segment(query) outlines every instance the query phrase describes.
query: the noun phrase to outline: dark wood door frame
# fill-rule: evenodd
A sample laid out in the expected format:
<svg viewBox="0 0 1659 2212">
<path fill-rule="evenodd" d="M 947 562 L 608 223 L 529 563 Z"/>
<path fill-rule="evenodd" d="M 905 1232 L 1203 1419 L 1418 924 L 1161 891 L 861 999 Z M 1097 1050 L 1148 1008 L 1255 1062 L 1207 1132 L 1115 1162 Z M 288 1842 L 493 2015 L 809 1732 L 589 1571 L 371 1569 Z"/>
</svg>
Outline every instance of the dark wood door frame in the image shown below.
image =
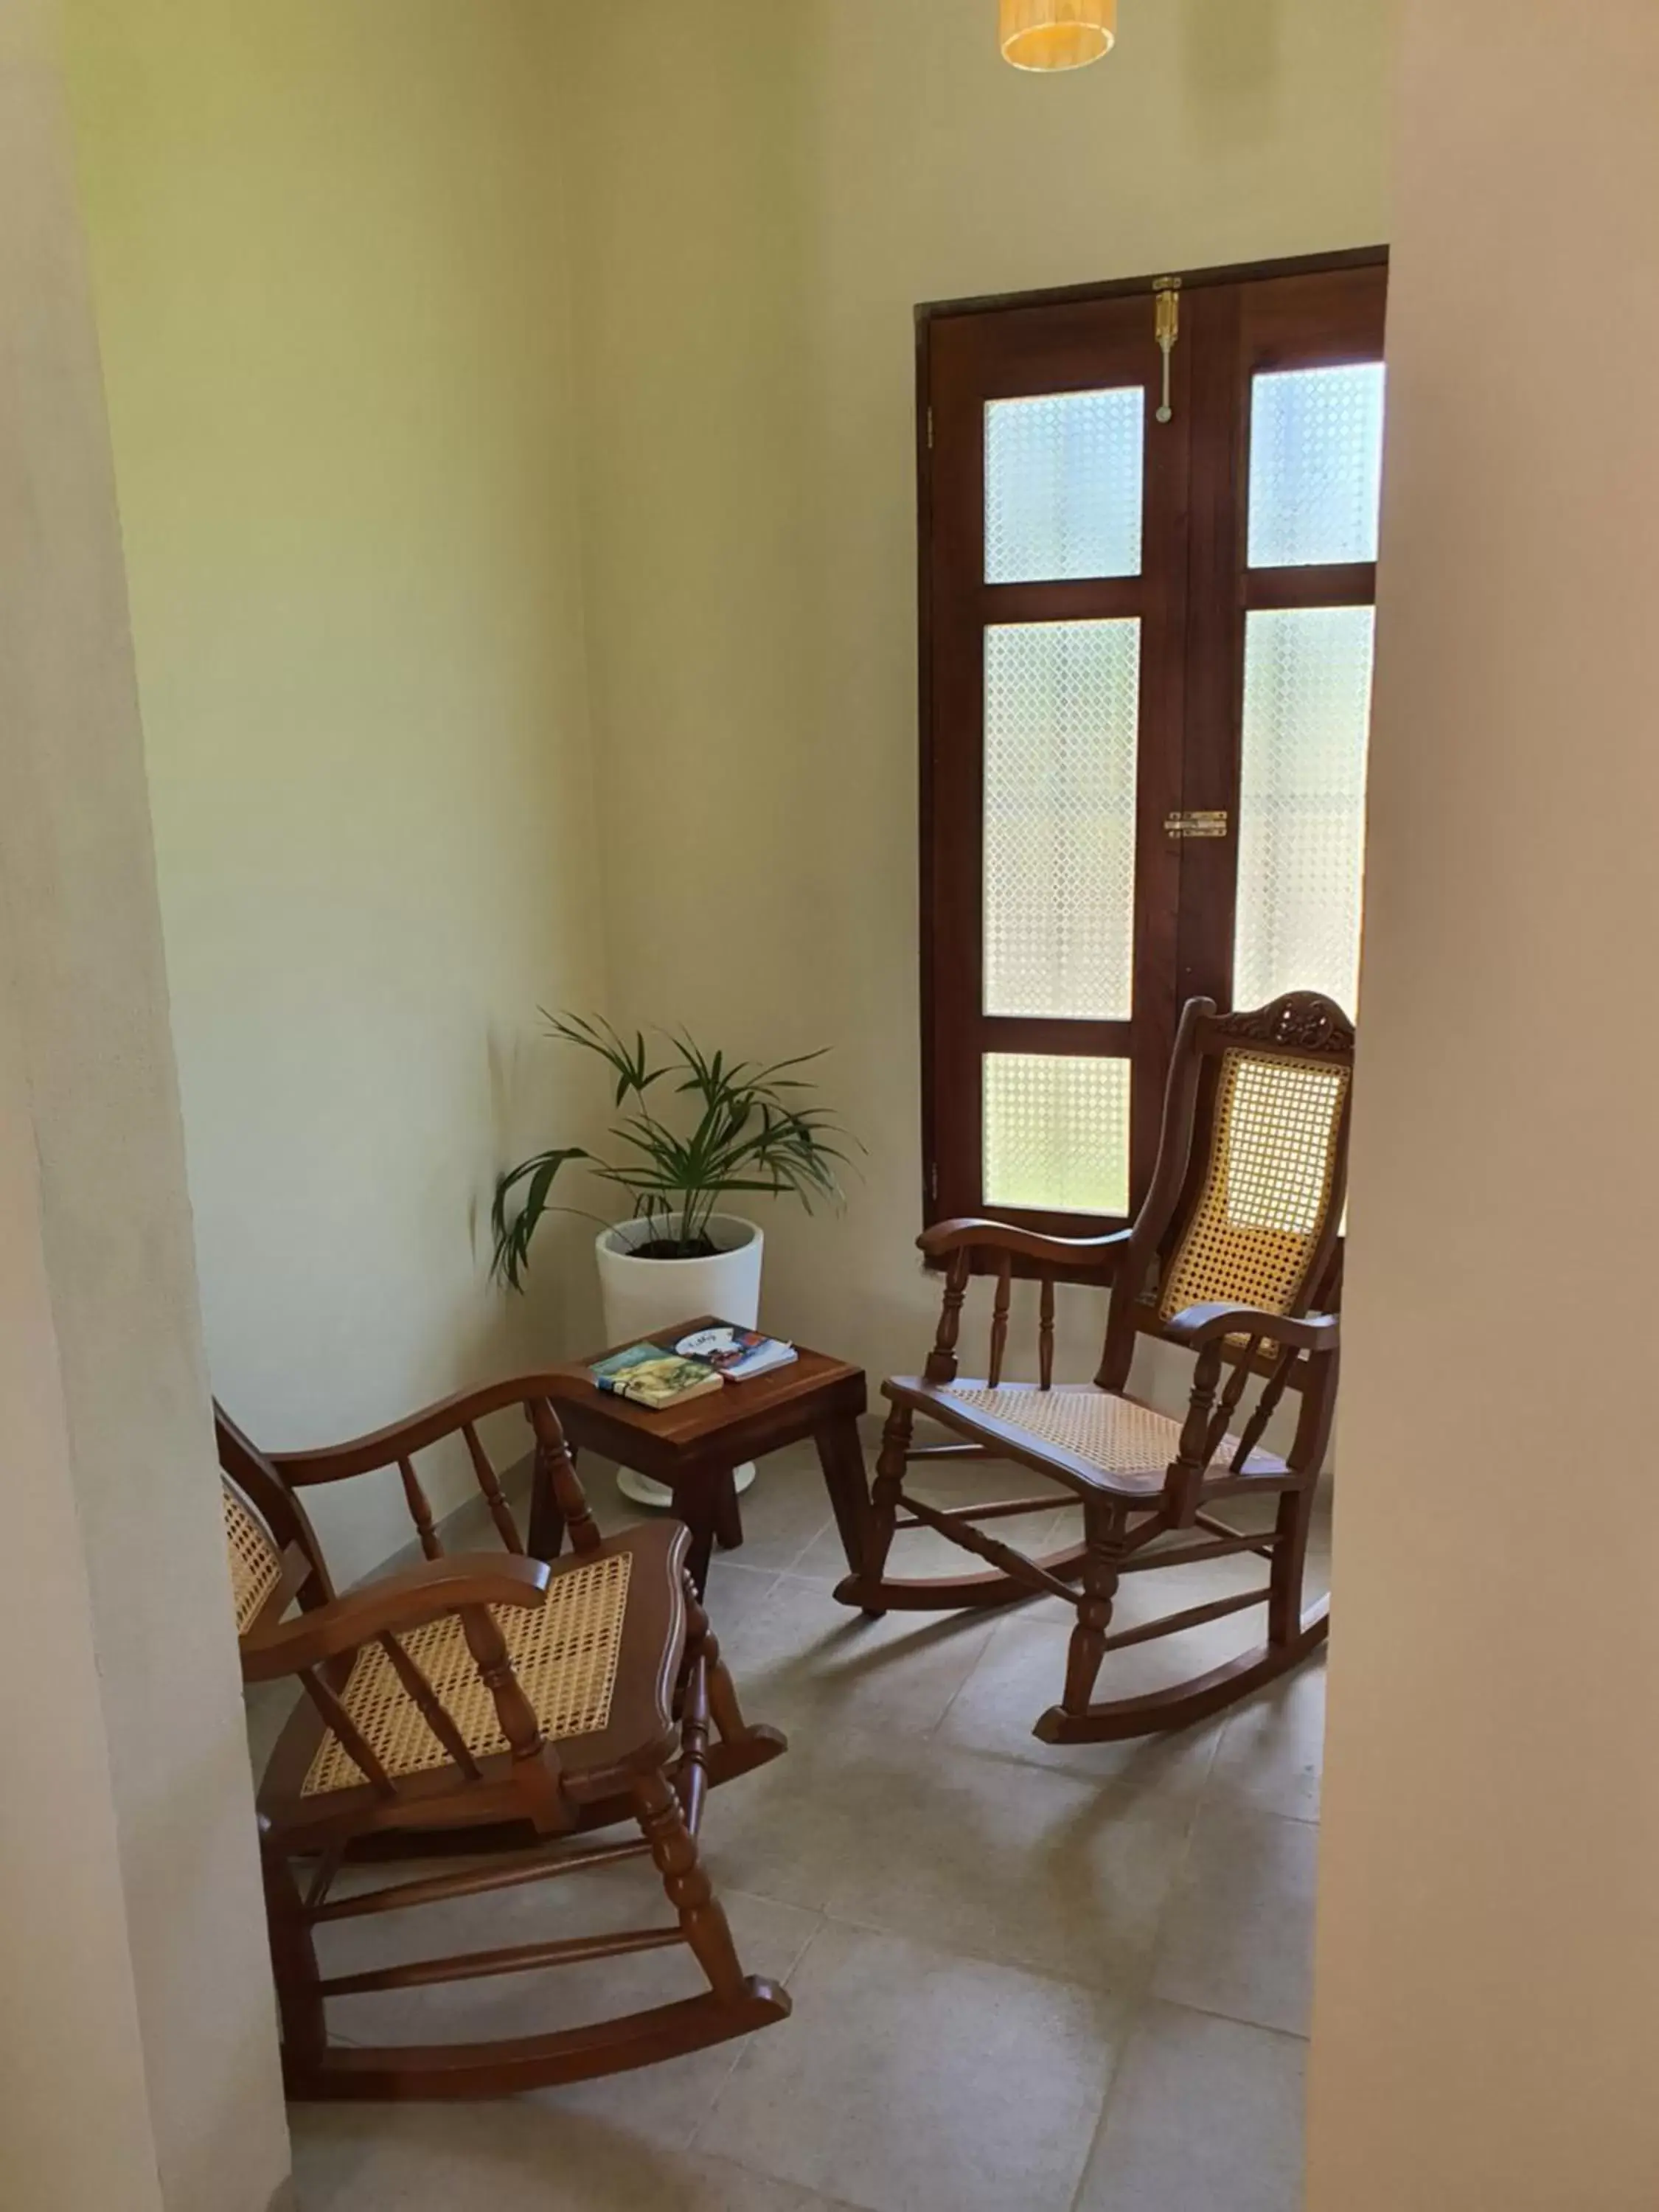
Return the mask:
<svg viewBox="0 0 1659 2212">
<path fill-rule="evenodd" d="M 1082 583 L 987 586 L 963 555 L 983 532 L 982 446 L 962 413 L 999 394 L 1145 380 L 1150 422 L 1160 366 L 1151 337 L 1152 275 L 1036 293 L 931 303 L 917 308 L 918 591 L 921 628 L 921 908 L 924 1218 L 929 1224 L 963 1210 L 963 1192 L 978 1192 L 982 1107 L 979 1056 L 994 1032 L 1005 1048 L 1093 1054 L 1127 1051 L 1133 1060 L 1131 1210 L 1150 1180 L 1161 1085 L 1180 1002 L 1199 992 L 1230 1002 L 1237 837 L 1171 842 L 1162 832 L 1165 812 L 1236 807 L 1244 617 L 1250 607 L 1362 604 L 1374 597 L 1374 566 L 1247 572 L 1242 543 L 1250 377 L 1287 359 L 1299 366 L 1375 357 L 1381 342 L 1381 247 L 1180 273 L 1182 330 L 1172 358 L 1172 403 L 1186 433 L 1164 446 L 1148 435 L 1142 575 Z M 943 732 L 982 723 L 983 653 L 960 647 L 994 606 L 1000 620 L 1139 613 L 1142 625 L 1143 721 L 1137 793 L 1134 1005 L 1127 1023 L 988 1020 L 982 1008 L 982 779 L 957 774 Z M 984 1212 L 1060 1235 L 1098 1231 L 1103 1218 L 985 1206 Z M 1172 532 L 1186 541 L 1184 562 L 1160 559 Z M 1123 302 L 1121 343 L 1103 306 Z"/>
</svg>

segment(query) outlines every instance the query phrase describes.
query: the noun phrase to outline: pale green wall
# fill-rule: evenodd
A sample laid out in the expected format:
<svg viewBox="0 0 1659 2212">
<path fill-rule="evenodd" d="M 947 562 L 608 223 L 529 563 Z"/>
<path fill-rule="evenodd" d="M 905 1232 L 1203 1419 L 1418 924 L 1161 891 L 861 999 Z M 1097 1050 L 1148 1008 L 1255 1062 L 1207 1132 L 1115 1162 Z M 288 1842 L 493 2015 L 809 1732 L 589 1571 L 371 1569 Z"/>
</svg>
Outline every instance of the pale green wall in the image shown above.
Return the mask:
<svg viewBox="0 0 1659 2212">
<path fill-rule="evenodd" d="M 911 1250 L 918 1215 L 912 307 L 921 300 L 1352 245 L 1386 236 L 1382 122 L 1388 0 L 1125 0 L 1120 50 L 1102 67 L 1051 82 L 1018 76 L 995 57 L 992 0 L 638 0 L 626 9 L 565 0 L 306 0 L 250 14 L 200 0 L 71 0 L 80 130 L 128 550 L 212 1369 L 218 1388 L 255 1431 L 287 1442 L 340 1432 L 514 1360 L 575 1349 L 593 1310 L 582 1224 L 538 1266 L 532 1307 L 508 1314 L 488 1295 L 467 1222 L 500 1160 L 581 1123 L 557 1060 L 534 1042 L 534 1006 L 558 1002 L 678 1023 L 748 1052 L 833 1045 L 826 1081 L 871 1150 L 845 1218 L 768 1215 L 769 1316 L 882 1368 L 915 1358 L 930 1299 Z M 344 1554 L 362 1565 L 401 1526 L 390 1504 Z"/>
<path fill-rule="evenodd" d="M 131 585 L 214 1385 L 255 1435 L 292 1444 L 371 1426 L 466 1381 L 569 1348 L 590 1268 L 543 1268 L 537 1302 L 509 1313 L 487 1291 L 468 1222 L 499 1158 L 558 1116 L 553 1058 L 530 1043 L 537 1005 L 602 996 L 573 507 L 562 212 L 552 106 L 553 19 L 540 0 L 297 0 L 246 9 L 209 0 L 70 0 L 76 112 Z M 409 1533 L 393 1501 L 368 1519 L 323 1510 L 348 1574 Z"/>
<path fill-rule="evenodd" d="M 806 1222 L 780 1209 L 769 1226 L 769 1315 L 883 1371 L 921 1357 L 934 1301 L 912 1249 L 920 1214 L 916 900 L 916 704 L 913 307 L 916 302 L 1353 246 L 1384 240 L 1388 0 L 1123 0 L 1118 50 L 1098 67 L 1051 79 L 1013 72 L 996 55 L 993 0 L 640 0 L 631 8 L 578 9 L 570 145 L 595 739 L 605 761 L 605 912 L 621 1013 L 689 1020 L 713 1041 L 754 1053 L 831 1044 L 826 1079 L 871 1151 L 845 1219 Z"/>
<path fill-rule="evenodd" d="M 222 1518 L 218 1507 L 142 736 L 112 471 L 53 0 L 0 0 L 0 1489 L 5 1499 L 5 1600 L 0 1612 L 0 2202 L 9 2212 L 266 2212 L 289 2166 Z"/>
</svg>

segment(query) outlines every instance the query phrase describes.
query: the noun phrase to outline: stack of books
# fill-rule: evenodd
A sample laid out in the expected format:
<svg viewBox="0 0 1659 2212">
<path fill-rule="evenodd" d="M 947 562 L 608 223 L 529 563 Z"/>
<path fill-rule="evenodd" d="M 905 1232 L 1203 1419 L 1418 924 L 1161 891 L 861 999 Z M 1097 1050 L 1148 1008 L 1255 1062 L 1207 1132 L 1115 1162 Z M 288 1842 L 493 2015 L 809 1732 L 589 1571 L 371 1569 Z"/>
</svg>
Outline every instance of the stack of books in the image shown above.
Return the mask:
<svg viewBox="0 0 1659 2212">
<path fill-rule="evenodd" d="M 589 1369 L 597 1388 L 650 1409 L 661 1409 L 717 1392 L 727 1382 L 739 1382 L 793 1362 L 798 1356 L 794 1347 L 781 1340 L 722 1323 L 690 1334 L 672 1345 L 645 1341 L 610 1355 Z"/>
</svg>

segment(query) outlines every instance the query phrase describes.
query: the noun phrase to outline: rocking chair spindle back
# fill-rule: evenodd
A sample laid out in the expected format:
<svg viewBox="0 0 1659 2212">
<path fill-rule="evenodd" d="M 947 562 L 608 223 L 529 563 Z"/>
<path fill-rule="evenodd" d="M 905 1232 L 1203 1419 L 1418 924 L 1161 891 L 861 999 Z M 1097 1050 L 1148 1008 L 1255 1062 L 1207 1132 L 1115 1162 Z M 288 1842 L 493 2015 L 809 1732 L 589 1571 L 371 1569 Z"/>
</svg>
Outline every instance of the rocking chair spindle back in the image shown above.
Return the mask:
<svg viewBox="0 0 1659 2212">
<path fill-rule="evenodd" d="M 1048 1741 L 1094 1740 L 1182 1726 L 1242 1696 L 1306 1656 L 1326 1634 L 1325 1607 L 1302 1610 L 1301 1591 L 1312 1496 L 1329 1438 L 1337 1372 L 1339 1261 L 1355 1034 L 1343 1010 L 1319 994 L 1293 993 L 1261 1009 L 1222 1015 L 1205 999 L 1184 1009 L 1169 1074 L 1157 1163 L 1146 1199 L 1130 1228 L 1097 1239 L 1062 1239 L 991 1220 L 945 1222 L 923 1234 L 921 1249 L 946 1268 L 940 1327 L 921 1376 L 893 1378 L 863 1563 L 836 1594 L 865 1612 L 1006 1605 L 1042 1592 L 1064 1595 L 1079 1612 L 1061 1699 L 1036 1724 Z M 1030 1559 L 982 1533 L 981 1522 L 1054 1509 L 1054 1493 L 946 1510 L 905 1486 L 909 1464 L 943 1455 L 1011 1460 L 1057 1483 L 1081 1505 L 1081 1541 L 1042 1559 Z M 1267 1640 L 1259 1650 L 1157 1697 L 1097 1703 L 1091 1692 L 1108 1650 L 1202 1625 L 1258 1603 L 1267 1607 Z M 1121 1575 L 1249 1551 L 1268 1559 L 1268 1585 L 1113 1635 L 1109 1625 Z M 1057 1271 L 1095 1273 L 1111 1290 L 1102 1358 L 1091 1386 L 1054 1386 L 1054 1283 Z M 1138 1341 L 1148 1334 L 1194 1353 L 1187 1417 L 1179 1422 L 1127 1393 Z M 890 1576 L 888 1558 L 896 1534 L 918 1525 L 935 1529 L 994 1571 L 923 1582 Z M 1036 1384 L 1004 1382 L 1012 1272 L 1017 1259 L 1040 1277 Z M 975 1258 L 995 1267 L 989 1358 L 983 1382 L 960 1377 L 957 1352 L 963 1309 Z M 1218 1499 L 1249 1495 L 1278 1498 L 1273 1529 L 1243 1532 L 1206 1510 Z M 1292 1443 L 1283 1459 L 1263 1448 L 1268 1424 L 1288 1390 L 1302 1400 Z M 940 1424 L 952 1440 L 941 1446 L 913 1442 L 918 1414 Z M 1172 1547 L 1161 1539 L 1196 1528 L 1202 1540 Z"/>
<path fill-rule="evenodd" d="M 222 1413 L 217 1414 L 227 1547 L 245 1680 L 296 1677 L 305 1692 L 259 1788 L 261 1850 L 288 2087 L 296 2099 L 484 2096 L 623 2069 L 743 2034 L 787 2014 L 786 1994 L 744 1973 L 695 1842 L 708 1790 L 775 1757 L 785 1747 L 777 1732 L 745 1723 L 708 1621 L 685 1573 L 688 1535 L 677 1523 L 600 1536 L 576 1477 L 542 1377 L 449 1401 L 376 1436 L 323 1451 L 267 1456 Z M 495 1975 L 684 1943 L 707 1984 L 702 1993 L 592 2027 L 481 2043 L 348 2046 L 330 2040 L 325 2007 L 333 1997 Z M 647 1854 L 656 1863 L 672 1924 L 436 1958 L 331 1978 L 319 1969 L 314 1931 L 323 1924 L 538 1881 Z M 396 1467 L 423 1562 L 337 1598 L 298 1493 L 303 1486 Z M 572 1553 L 554 1561 L 530 1558 L 477 1426 L 488 1414 L 518 1405 L 532 1426 L 544 1526 L 570 1538 Z M 416 1455 L 459 1436 L 503 1550 L 448 1558 L 415 1463 Z M 493 1863 L 331 1898 L 343 1862 L 459 1850 Z M 572 1848 L 574 1834 L 626 1821 L 634 1838 Z M 303 1889 L 294 1872 L 302 1856 L 319 1867 Z"/>
</svg>

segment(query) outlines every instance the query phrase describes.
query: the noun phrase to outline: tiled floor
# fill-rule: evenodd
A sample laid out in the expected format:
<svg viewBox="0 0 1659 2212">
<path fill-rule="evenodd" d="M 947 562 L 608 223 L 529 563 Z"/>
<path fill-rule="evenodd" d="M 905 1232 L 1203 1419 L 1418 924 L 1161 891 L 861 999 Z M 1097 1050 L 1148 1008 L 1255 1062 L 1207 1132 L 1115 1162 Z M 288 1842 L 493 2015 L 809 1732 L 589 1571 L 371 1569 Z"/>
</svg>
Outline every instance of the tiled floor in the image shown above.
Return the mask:
<svg viewBox="0 0 1659 2212">
<path fill-rule="evenodd" d="M 793 2018 L 750 2039 L 631 2075 L 489 2106 L 295 2108 L 292 2113 L 301 2212 L 1293 2212 L 1299 2200 L 1301 2106 L 1324 1680 L 1318 1662 L 1224 1720 L 1171 1741 L 1049 1751 L 1030 1736 L 1030 1722 L 1057 1692 L 1068 1615 L 1049 1601 L 989 1621 L 912 1615 L 864 1624 L 830 1598 L 840 1561 L 815 1467 L 791 1455 L 767 1463 L 745 1504 L 746 1547 L 714 1569 L 710 1601 L 749 1712 L 789 1729 L 789 1756 L 711 1798 L 703 1840 L 748 1969 L 788 1980 Z M 340 2032 L 356 2037 L 520 2033 L 696 1987 L 687 1954 L 670 1952 L 585 1967 L 338 2007 Z M 633 1866 L 417 1914 L 403 1939 L 415 1950 L 527 1940 L 569 1918 L 619 1925 L 658 1908 L 648 1875 Z M 1242 1647 L 1261 1617 L 1252 1612 L 1182 1640 L 1117 1655 L 1115 1686 L 1147 1686 Z M 1188 1602 L 1180 1571 L 1130 1580 L 1121 1620 Z M 343 1927 L 363 1961 L 396 1955 L 389 1931 Z M 939 1540 L 918 1534 L 900 1571 L 927 1571 Z M 589 1475 L 602 1519 L 621 1518 L 608 1480 Z M 1236 1562 L 1209 1568 L 1208 1596 Z M 1322 1522 L 1312 1582 L 1325 1573 Z"/>
</svg>

